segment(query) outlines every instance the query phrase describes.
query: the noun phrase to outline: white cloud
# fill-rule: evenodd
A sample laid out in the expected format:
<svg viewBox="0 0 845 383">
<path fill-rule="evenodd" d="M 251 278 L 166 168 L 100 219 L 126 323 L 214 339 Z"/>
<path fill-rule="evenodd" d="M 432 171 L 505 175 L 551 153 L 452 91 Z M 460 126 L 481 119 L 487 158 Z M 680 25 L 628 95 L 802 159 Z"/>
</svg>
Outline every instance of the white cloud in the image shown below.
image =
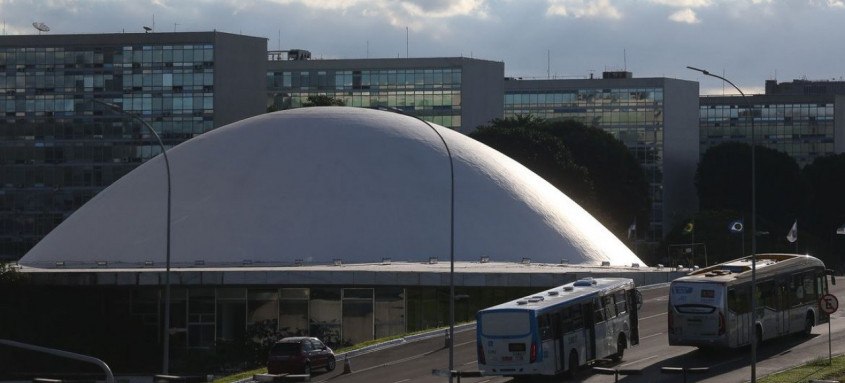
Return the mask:
<svg viewBox="0 0 845 383">
<path fill-rule="evenodd" d="M 669 16 L 670 20 L 681 23 L 694 24 L 700 23 L 700 21 L 697 17 L 696 13 L 692 9 L 688 8 L 676 12 Z"/>
<path fill-rule="evenodd" d="M 611 4 L 609 0 L 548 0 L 548 6 L 546 14 L 550 16 L 563 16 L 581 18 L 596 18 L 619 19 L 622 17 L 621 12 Z"/>
<path fill-rule="evenodd" d="M 667 6 L 681 8 L 696 8 L 707 7 L 713 5 L 713 2 L 710 0 L 650 0 L 651 3 Z"/>
</svg>

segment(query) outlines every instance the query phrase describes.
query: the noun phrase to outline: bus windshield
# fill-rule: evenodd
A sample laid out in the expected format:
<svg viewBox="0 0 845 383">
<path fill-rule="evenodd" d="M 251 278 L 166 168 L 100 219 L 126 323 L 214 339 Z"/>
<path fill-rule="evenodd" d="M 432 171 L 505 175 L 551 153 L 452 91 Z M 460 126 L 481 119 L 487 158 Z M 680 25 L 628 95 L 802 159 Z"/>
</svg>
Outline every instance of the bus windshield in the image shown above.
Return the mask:
<svg viewBox="0 0 845 383">
<path fill-rule="evenodd" d="M 484 336 L 516 336 L 529 334 L 531 330 L 529 317 L 529 313 L 525 311 L 502 311 L 500 312 L 493 312 L 481 314 L 481 328 Z"/>
</svg>

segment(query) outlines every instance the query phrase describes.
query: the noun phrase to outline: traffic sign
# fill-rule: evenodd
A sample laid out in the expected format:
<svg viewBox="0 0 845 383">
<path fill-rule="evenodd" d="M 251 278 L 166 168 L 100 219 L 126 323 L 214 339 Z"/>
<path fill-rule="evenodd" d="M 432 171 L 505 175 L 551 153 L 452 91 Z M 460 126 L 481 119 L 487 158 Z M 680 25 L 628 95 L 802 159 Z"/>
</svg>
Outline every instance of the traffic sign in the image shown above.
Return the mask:
<svg viewBox="0 0 845 383">
<path fill-rule="evenodd" d="M 830 294 L 826 294 L 821 297 L 819 301 L 820 309 L 824 312 L 829 315 L 837 311 L 838 307 L 838 299 L 834 295 Z"/>
</svg>

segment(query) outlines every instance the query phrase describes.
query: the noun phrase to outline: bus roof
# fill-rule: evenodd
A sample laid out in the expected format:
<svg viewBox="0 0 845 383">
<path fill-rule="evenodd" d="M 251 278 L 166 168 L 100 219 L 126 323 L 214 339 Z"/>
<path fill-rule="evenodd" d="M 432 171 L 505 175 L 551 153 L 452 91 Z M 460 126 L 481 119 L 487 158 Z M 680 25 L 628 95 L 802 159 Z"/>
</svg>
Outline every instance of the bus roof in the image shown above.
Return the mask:
<svg viewBox="0 0 845 383">
<path fill-rule="evenodd" d="M 539 311 L 562 304 L 599 295 L 602 292 L 625 287 L 630 288 L 634 288 L 634 283 L 632 279 L 628 278 L 592 278 L 588 277 L 534 294 L 484 309 L 478 312 L 481 313 L 506 309 L 511 309 L 533 311 Z"/>
<path fill-rule="evenodd" d="M 737 259 L 700 269 L 692 272 L 687 275 L 675 280 L 681 282 L 712 282 L 723 283 L 744 281 L 751 278 L 751 256 Z M 824 268 L 824 263 L 820 260 L 809 255 L 772 253 L 770 254 L 758 254 L 756 258 L 756 278 L 758 279 L 773 275 L 791 272 L 789 271 L 817 267 Z"/>
</svg>

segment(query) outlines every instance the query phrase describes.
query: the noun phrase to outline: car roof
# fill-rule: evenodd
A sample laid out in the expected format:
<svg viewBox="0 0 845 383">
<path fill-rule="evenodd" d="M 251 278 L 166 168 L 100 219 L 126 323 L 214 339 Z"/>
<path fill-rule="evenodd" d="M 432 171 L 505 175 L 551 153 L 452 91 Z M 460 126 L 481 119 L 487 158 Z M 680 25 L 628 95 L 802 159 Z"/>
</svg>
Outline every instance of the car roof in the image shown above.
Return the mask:
<svg viewBox="0 0 845 383">
<path fill-rule="evenodd" d="M 299 343 L 304 340 L 319 340 L 319 339 L 312 337 L 286 337 L 276 342 L 279 343 Z"/>
</svg>

